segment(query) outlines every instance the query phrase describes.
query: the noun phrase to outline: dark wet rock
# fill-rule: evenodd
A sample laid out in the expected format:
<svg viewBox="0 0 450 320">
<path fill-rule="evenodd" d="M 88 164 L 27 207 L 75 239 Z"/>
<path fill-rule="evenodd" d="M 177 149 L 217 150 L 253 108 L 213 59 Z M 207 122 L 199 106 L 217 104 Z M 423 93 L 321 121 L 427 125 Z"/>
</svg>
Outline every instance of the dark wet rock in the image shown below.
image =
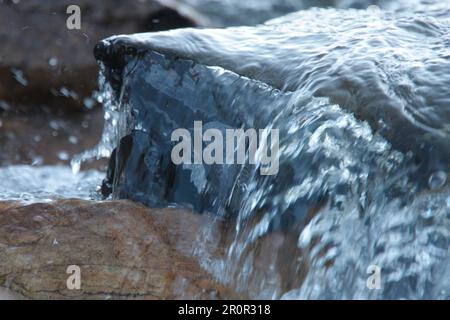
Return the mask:
<svg viewBox="0 0 450 320">
<path fill-rule="evenodd" d="M 49 106 L 66 110 L 84 108 L 84 98 L 90 98 L 97 82 L 97 65 L 91 54 L 93 46 L 102 38 L 116 34 L 164 30 L 179 27 L 195 26 L 191 20 L 180 15 L 175 11 L 161 5 L 155 1 L 75 1 L 81 7 L 81 30 L 68 30 L 66 26 L 66 9 L 73 1 L 52 0 L 48 1 L 30 0 L 17 2 L 2 0 L 0 4 L 0 40 L 2 44 L 0 48 L 0 111 L 7 109 L 18 110 L 36 110 L 41 106 Z"/>
<path fill-rule="evenodd" d="M 104 190 L 116 192 L 116 196 L 130 198 L 151 205 L 163 205 L 168 202 L 189 203 L 197 210 L 220 213 L 241 211 L 246 181 L 251 181 L 252 169 L 235 166 L 174 166 L 170 158 L 170 133 L 177 128 L 192 129 L 194 120 L 200 120 L 215 128 L 264 128 L 269 125 L 280 129 L 280 144 L 288 155 L 281 154 L 279 175 L 259 179 L 261 186 L 275 184 L 268 198 L 291 192 L 289 188 L 323 170 L 347 165 L 346 153 L 359 164 L 348 169 L 370 177 L 378 170 L 385 170 L 384 175 L 393 176 L 402 171 L 426 187 L 430 174 L 442 171 L 447 175 L 450 167 L 449 97 L 450 79 L 450 62 L 447 54 L 447 16 L 441 13 L 437 16 L 381 14 L 377 17 L 366 11 L 309 10 L 273 20 L 259 27 L 196 30 L 192 29 L 114 37 L 101 42 L 95 49 L 96 57 L 106 65 L 105 75 L 118 99 L 120 94 L 131 111 L 122 110 L 127 124 L 127 134 L 113 158 Z M 332 188 L 326 183 L 313 192 L 300 195 L 290 207 L 294 221 L 304 216 L 307 208 L 317 206 L 329 192 L 344 193 L 353 188 L 350 180 Z M 368 133 L 361 120 L 368 122 L 373 132 L 382 136 L 408 159 L 401 167 L 397 156 L 389 155 L 387 147 L 377 148 L 384 143 Z M 330 133 L 324 133 L 323 140 L 312 141 L 315 131 L 334 122 Z M 288 147 L 314 145 L 316 152 L 287 152 Z M 337 153 L 326 151 L 331 133 Z M 326 97 L 331 104 L 339 105 L 338 110 L 320 98 Z M 347 119 L 348 111 L 359 120 Z M 395 188 L 388 192 L 394 195 L 400 191 Z M 385 160 L 384 169 L 378 169 Z M 310 117 L 306 124 L 298 126 Z"/>
<path fill-rule="evenodd" d="M 123 299 L 229 298 L 238 296 L 212 280 L 211 276 L 200 267 L 192 252 L 196 245 L 196 238 L 203 228 L 215 228 L 210 218 L 179 209 L 152 210 L 129 202 L 106 202 L 102 203 L 76 200 L 69 200 L 43 204 L 24 205 L 19 203 L 5 202 L 0 203 L 0 295 L 16 293 L 31 299 Z M 69 265 L 78 265 L 81 270 L 81 290 L 68 290 L 66 283 L 69 276 L 66 272 Z M 205 244 L 212 250 L 218 250 L 218 243 L 210 242 Z M 8 288 L 6 293 L 1 287 Z"/>
</svg>

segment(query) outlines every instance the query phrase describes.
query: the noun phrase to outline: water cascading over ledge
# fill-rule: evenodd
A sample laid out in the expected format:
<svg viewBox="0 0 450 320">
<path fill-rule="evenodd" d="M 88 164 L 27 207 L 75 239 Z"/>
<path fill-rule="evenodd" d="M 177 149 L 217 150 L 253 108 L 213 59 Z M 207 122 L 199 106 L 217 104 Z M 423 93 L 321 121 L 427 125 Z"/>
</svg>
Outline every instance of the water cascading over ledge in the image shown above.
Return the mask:
<svg viewBox="0 0 450 320">
<path fill-rule="evenodd" d="M 260 26 L 202 30 L 186 29 L 166 32 L 113 37 L 105 40 L 96 47 L 95 54 L 102 66 L 110 117 L 106 139 L 115 147 L 103 188 L 104 193 L 141 202 L 150 206 L 189 205 L 199 212 L 208 212 L 230 218 L 235 228 L 225 261 L 203 256 L 204 263 L 217 277 L 254 297 L 269 298 L 449 298 L 450 196 L 448 182 L 450 163 L 450 96 L 449 13 L 397 15 L 384 13 L 375 16 L 367 11 L 314 9 L 291 14 Z M 272 176 L 261 176 L 256 165 L 174 165 L 171 159 L 171 133 L 178 128 L 193 130 L 193 121 L 202 121 L 205 128 L 275 128 L 280 130 L 280 153 L 279 174 Z M 382 290 L 367 290 L 367 266 L 380 266 L 383 271 Z M 275 250 L 264 252 L 264 240 L 275 234 L 282 235 Z"/>
</svg>

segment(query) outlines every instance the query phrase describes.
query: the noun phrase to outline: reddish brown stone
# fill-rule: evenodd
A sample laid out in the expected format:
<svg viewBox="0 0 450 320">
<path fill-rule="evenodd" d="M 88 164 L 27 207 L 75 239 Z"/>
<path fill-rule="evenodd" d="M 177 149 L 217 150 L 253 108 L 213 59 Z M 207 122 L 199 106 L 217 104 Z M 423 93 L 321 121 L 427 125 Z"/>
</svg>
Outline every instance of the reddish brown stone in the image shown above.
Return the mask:
<svg viewBox="0 0 450 320">
<path fill-rule="evenodd" d="M 109 299 L 225 298 L 232 296 L 231 292 L 214 281 L 211 276 L 200 267 L 192 252 L 202 228 L 214 228 L 218 226 L 207 215 L 197 215 L 188 211 L 179 209 L 149 209 L 127 201 L 105 202 L 95 202 L 71 200 L 44 204 L 27 205 L 10 203 L 0 203 L 0 287 L 4 287 L 27 298 L 38 299 L 54 298 Z M 66 270 L 69 265 L 78 265 L 81 269 L 81 290 L 68 290 L 66 285 L 67 277 Z M 217 250 L 218 243 L 209 245 L 211 251 Z"/>
</svg>

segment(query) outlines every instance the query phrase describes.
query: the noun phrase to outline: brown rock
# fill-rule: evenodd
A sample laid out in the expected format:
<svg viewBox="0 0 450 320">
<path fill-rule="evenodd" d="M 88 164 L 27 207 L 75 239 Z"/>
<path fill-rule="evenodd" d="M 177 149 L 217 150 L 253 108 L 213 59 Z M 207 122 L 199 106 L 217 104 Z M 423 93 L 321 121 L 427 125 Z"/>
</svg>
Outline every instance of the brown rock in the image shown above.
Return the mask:
<svg viewBox="0 0 450 320">
<path fill-rule="evenodd" d="M 0 203 L 0 287 L 6 288 L 27 298 L 38 299 L 56 298 L 97 299 L 129 299 L 226 298 L 234 296 L 231 292 L 213 281 L 210 275 L 200 268 L 198 262 L 193 256 L 192 251 L 203 228 L 214 228 L 219 227 L 208 216 L 194 214 L 182 209 L 149 209 L 127 201 L 103 202 L 95 202 L 72 200 L 68 200 L 45 204 L 26 205 L 15 203 Z M 68 276 L 66 272 L 68 265 L 78 265 L 81 269 L 81 290 L 68 290 L 66 284 Z M 208 243 L 209 250 L 216 252 L 219 248 L 217 243 Z"/>
</svg>

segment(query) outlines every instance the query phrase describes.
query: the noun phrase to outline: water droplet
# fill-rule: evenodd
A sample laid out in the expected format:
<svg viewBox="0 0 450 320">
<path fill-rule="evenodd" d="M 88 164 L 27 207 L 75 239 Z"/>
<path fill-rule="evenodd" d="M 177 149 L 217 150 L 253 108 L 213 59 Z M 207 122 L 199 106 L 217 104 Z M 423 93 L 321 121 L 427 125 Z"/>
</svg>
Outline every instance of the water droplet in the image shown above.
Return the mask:
<svg viewBox="0 0 450 320">
<path fill-rule="evenodd" d="M 65 161 L 69 160 L 69 154 L 67 152 L 63 151 L 58 153 L 58 157 L 61 161 Z"/>
<path fill-rule="evenodd" d="M 50 58 L 48 62 L 51 67 L 54 67 L 58 65 L 58 59 L 54 57 Z"/>
<path fill-rule="evenodd" d="M 312 235 L 312 231 L 311 229 L 312 227 L 310 222 L 304 229 L 300 235 L 299 239 L 298 240 L 298 247 L 301 248 L 305 248 L 311 243 Z"/>
<path fill-rule="evenodd" d="M 0 109 L 4 109 L 2 110 L 7 111 L 11 110 L 11 106 L 6 102 L 2 100 L 0 100 Z"/>
<path fill-rule="evenodd" d="M 68 97 L 70 94 L 69 90 L 67 88 L 63 87 L 61 88 L 60 89 L 60 93 L 64 96 Z"/>
<path fill-rule="evenodd" d="M 85 98 L 83 102 L 85 107 L 88 109 L 92 109 L 93 108 L 95 104 L 95 100 L 91 98 L 87 97 L 89 98 Z"/>
<path fill-rule="evenodd" d="M 421 216 L 425 219 L 429 219 L 433 217 L 435 214 L 434 210 L 430 208 L 427 208 L 425 211 L 421 212 Z"/>
<path fill-rule="evenodd" d="M 443 187 L 445 184 L 447 180 L 447 174 L 443 171 L 439 171 L 435 173 L 434 173 L 430 176 L 428 181 L 429 187 L 431 190 L 435 190 Z"/>
<path fill-rule="evenodd" d="M 379 6 L 375 5 L 370 5 L 369 7 L 368 5 L 367 11 L 371 14 L 378 14 L 376 15 L 380 14 L 381 10 Z"/>
<path fill-rule="evenodd" d="M 53 120 L 49 122 L 49 125 L 52 129 L 57 130 L 59 129 L 59 125 L 57 121 L 55 121 Z"/>
<path fill-rule="evenodd" d="M 75 175 L 79 173 L 81 164 L 79 159 L 75 159 L 77 160 L 72 160 L 71 163 L 72 173 Z"/>
<path fill-rule="evenodd" d="M 78 99 L 78 94 L 76 92 L 65 87 L 61 87 L 59 91 L 60 94 L 65 97 L 74 99 L 74 100 Z"/>
<path fill-rule="evenodd" d="M 16 81 L 20 83 L 21 85 L 26 86 L 28 85 L 28 81 L 26 80 L 22 71 L 18 69 L 14 68 L 10 70 L 12 72 L 14 77 Z"/>
<path fill-rule="evenodd" d="M 77 144 L 78 142 L 78 138 L 74 136 L 70 136 L 68 139 L 71 144 Z"/>
<path fill-rule="evenodd" d="M 35 166 L 39 166 L 43 164 L 43 160 L 42 157 L 34 157 L 32 161 L 32 164 L 30 165 Z"/>
</svg>

